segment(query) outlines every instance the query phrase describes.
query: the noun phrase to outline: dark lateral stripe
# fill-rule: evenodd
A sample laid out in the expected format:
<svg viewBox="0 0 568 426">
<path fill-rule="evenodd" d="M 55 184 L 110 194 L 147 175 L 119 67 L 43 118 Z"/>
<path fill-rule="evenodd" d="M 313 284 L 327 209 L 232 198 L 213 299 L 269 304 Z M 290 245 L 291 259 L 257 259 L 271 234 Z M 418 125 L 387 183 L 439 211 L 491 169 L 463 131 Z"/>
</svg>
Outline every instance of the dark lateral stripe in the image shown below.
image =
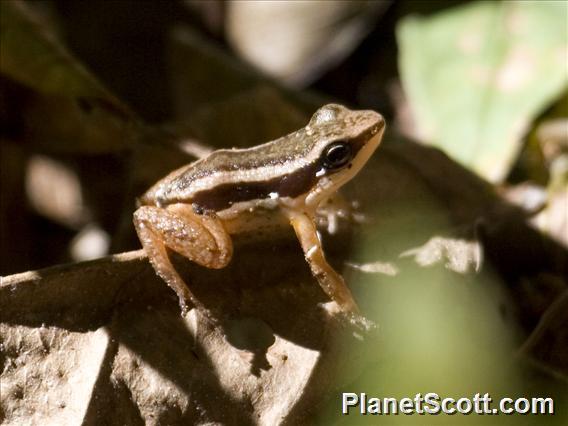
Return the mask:
<svg viewBox="0 0 568 426">
<path fill-rule="evenodd" d="M 212 189 L 204 190 L 196 193 L 192 198 L 192 202 L 197 205 L 198 209 L 220 211 L 228 208 L 235 203 L 259 199 L 268 199 L 270 193 L 276 193 L 281 197 L 295 197 L 310 190 L 314 185 L 317 179 L 316 174 L 321 167 L 319 160 L 292 173 L 276 177 L 267 181 L 245 182 L 228 183 L 219 185 Z"/>
<path fill-rule="evenodd" d="M 309 191 L 315 184 L 318 179 L 315 175 L 322 167 L 320 158 L 315 161 L 292 173 L 279 176 L 266 181 L 240 182 L 221 184 L 213 188 L 197 192 L 192 197 L 191 202 L 196 205 L 198 210 L 220 211 L 228 208 L 235 203 L 259 199 L 265 199 L 269 198 L 269 194 L 275 192 L 281 197 L 296 197 Z M 366 132 L 352 142 L 353 153 L 354 157 L 371 135 Z M 328 175 L 334 172 L 327 172 Z"/>
</svg>

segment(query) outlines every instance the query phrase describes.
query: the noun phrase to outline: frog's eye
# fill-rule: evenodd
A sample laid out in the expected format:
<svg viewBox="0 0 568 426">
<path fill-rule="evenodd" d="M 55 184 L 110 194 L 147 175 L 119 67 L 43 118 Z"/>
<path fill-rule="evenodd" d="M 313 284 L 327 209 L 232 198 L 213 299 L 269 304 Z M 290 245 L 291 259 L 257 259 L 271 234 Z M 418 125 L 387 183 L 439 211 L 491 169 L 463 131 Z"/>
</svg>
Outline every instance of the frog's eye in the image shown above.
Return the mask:
<svg viewBox="0 0 568 426">
<path fill-rule="evenodd" d="M 342 167 L 346 165 L 352 158 L 352 152 L 351 145 L 344 141 L 339 141 L 331 144 L 324 150 L 323 155 L 323 165 L 326 169 L 331 170 L 337 169 Z"/>
</svg>

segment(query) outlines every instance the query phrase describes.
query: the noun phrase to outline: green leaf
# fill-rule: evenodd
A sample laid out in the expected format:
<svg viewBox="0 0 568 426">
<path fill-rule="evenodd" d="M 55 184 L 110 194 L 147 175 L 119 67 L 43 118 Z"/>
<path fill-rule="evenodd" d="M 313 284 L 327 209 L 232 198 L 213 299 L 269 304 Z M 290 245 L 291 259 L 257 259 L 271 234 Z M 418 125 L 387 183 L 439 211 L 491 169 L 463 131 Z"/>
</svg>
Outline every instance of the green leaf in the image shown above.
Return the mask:
<svg viewBox="0 0 568 426">
<path fill-rule="evenodd" d="M 535 117 L 566 89 L 568 81 L 566 69 L 567 53 L 567 18 L 568 6 L 566 2 L 507 1 L 503 2 L 478 2 L 452 9 L 431 17 L 409 17 L 403 20 L 396 31 L 400 49 L 399 63 L 403 85 L 416 119 L 420 137 L 441 148 L 452 157 L 491 181 L 498 182 L 505 178 L 520 150 L 522 137 Z"/>
</svg>

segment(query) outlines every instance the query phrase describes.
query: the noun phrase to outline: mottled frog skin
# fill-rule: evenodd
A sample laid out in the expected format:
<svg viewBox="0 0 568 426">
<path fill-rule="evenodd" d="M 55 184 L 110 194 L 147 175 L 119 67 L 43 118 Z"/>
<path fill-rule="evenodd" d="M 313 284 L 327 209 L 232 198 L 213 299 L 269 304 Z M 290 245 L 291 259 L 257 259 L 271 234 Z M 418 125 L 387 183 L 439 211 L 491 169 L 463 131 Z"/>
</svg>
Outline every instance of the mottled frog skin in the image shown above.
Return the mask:
<svg viewBox="0 0 568 426">
<path fill-rule="evenodd" d="M 338 311 L 346 315 L 357 325 L 368 328 L 369 322 L 360 316 L 357 306 L 343 279 L 326 261 L 314 222 L 318 206 L 335 194 L 338 189 L 358 173 L 380 143 L 385 126 L 382 115 L 370 110 L 356 111 L 337 104 L 328 104 L 317 110 L 306 127 L 273 141 L 249 149 L 225 149 L 216 151 L 204 158 L 174 171 L 151 187 L 139 200 L 140 206 L 134 214 L 134 223 L 141 242 L 156 272 L 177 292 L 183 312 L 187 311 L 188 302 L 199 309 L 211 319 L 211 314 L 195 297 L 171 264 L 167 252 L 168 248 L 203 266 L 211 268 L 223 268 L 230 262 L 233 248 L 231 235 L 256 232 L 266 237 L 283 226 L 292 226 L 300 243 L 312 272 L 325 292 L 337 305 Z"/>
</svg>

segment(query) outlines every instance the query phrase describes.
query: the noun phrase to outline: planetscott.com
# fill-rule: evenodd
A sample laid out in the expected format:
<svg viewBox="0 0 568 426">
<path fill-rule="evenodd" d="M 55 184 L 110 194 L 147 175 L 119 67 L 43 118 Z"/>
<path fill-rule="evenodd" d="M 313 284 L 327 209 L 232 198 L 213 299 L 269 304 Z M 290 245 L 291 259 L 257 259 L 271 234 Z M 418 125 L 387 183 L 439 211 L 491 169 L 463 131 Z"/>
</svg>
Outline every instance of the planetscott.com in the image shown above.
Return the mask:
<svg viewBox="0 0 568 426">
<path fill-rule="evenodd" d="M 506 414 L 540 414 L 545 415 L 554 414 L 554 400 L 548 397 L 516 398 L 503 398 L 494 401 L 487 392 L 482 395 L 477 393 L 471 397 L 452 398 L 448 397 L 442 397 L 435 393 L 417 394 L 412 397 L 401 398 L 377 397 L 370 397 L 364 393 L 346 393 L 342 393 L 342 413 L 347 415 L 353 413 L 376 415 L 421 414 L 484 414 L 489 415 Z"/>
</svg>

